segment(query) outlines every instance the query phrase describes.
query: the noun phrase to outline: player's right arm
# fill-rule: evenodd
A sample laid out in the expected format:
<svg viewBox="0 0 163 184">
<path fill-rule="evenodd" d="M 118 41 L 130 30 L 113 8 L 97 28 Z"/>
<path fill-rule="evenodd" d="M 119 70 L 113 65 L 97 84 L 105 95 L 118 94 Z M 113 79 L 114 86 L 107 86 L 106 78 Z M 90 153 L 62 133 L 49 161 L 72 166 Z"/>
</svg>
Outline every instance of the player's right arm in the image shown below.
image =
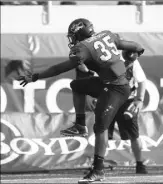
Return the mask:
<svg viewBox="0 0 163 184">
<path fill-rule="evenodd" d="M 51 67 L 43 72 L 39 73 L 39 79 L 47 78 L 59 75 L 60 74 L 68 71 L 75 68 L 82 63 L 83 57 L 84 53 L 83 55 L 83 51 L 80 46 L 81 45 L 78 45 L 71 48 L 69 55 L 69 60 L 66 61 L 62 63 L 60 63 Z"/>
<path fill-rule="evenodd" d="M 73 62 L 70 60 L 68 60 L 64 62 L 56 65 L 54 65 L 43 71 L 39 73 L 35 73 L 30 75 L 22 76 L 18 76 L 20 77 L 16 80 L 20 81 L 20 85 L 24 86 L 23 87 L 30 82 L 34 82 L 38 80 L 39 79 L 48 78 L 59 75 L 60 74 L 68 71 L 72 69 L 77 67 L 78 65 L 78 63 L 77 62 Z"/>
<path fill-rule="evenodd" d="M 28 76 L 21 76 L 17 79 L 22 82 L 19 84 L 24 86 L 30 82 L 34 82 L 38 80 L 39 79 L 48 78 L 59 75 L 60 74 L 66 72 L 75 68 L 82 63 L 84 63 L 86 55 L 83 54 L 86 54 L 85 50 L 81 49 L 83 48 L 79 46 L 74 46 L 76 47 L 72 48 L 69 56 L 69 60 L 66 61 L 62 63 L 56 64 L 58 65 L 52 65 L 54 66 L 50 67 L 44 71 L 39 73 L 36 73 L 32 75 Z"/>
<path fill-rule="evenodd" d="M 128 41 L 120 39 L 120 37 L 118 36 L 114 36 L 114 40 L 117 47 L 117 49 L 121 50 L 125 50 L 133 52 L 136 52 L 140 55 L 144 53 L 144 50 L 141 46 L 141 45 L 133 41 Z"/>
</svg>

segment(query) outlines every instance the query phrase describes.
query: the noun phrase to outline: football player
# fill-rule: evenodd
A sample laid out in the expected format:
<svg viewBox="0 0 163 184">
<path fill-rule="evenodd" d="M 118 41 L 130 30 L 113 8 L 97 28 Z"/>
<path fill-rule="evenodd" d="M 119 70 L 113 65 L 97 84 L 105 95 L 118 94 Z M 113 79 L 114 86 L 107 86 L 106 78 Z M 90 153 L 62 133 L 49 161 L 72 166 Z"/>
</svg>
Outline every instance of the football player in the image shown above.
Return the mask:
<svg viewBox="0 0 163 184">
<path fill-rule="evenodd" d="M 109 138 L 111 139 L 113 135 L 114 125 L 117 120 L 117 124 L 118 123 L 121 136 L 122 140 L 130 139 L 136 161 L 137 161 L 136 169 L 136 173 L 143 174 L 147 173 L 145 166 L 142 163 L 141 146 L 139 138 L 138 120 L 137 122 L 138 117 L 138 113 L 142 109 L 145 93 L 145 87 L 146 77 L 144 72 L 137 58 L 137 54 L 124 51 L 122 53 L 123 58 L 125 61 L 125 65 L 127 70 L 126 74 L 130 84 L 131 92 L 129 98 L 125 104 L 121 107 L 114 120 L 108 130 L 109 132 Z M 88 130 L 86 126 L 85 117 L 85 100 L 86 96 L 82 97 L 83 98 L 78 98 L 78 94 L 73 92 L 74 105 L 76 112 L 76 120 L 74 125 L 64 130 L 61 130 L 61 134 L 68 136 L 79 136 L 86 137 L 88 134 Z M 83 64 L 76 69 L 76 74 L 77 79 L 92 75 L 97 75 L 96 73 L 90 70 Z M 95 98 L 91 101 L 91 108 L 94 112 L 95 106 Z"/>
<path fill-rule="evenodd" d="M 131 147 L 135 157 L 136 163 L 136 174 L 146 174 L 147 172 L 145 165 L 143 165 L 143 161 L 141 149 L 141 143 L 139 138 L 138 117 L 138 112 L 142 109 L 145 92 L 145 85 L 146 77 L 142 68 L 137 58 L 137 53 L 133 53 L 124 51 L 123 50 L 122 55 L 125 60 L 125 65 L 127 70 L 126 74 L 130 84 L 131 92 L 129 98 L 125 104 L 121 107 L 113 121 L 108 129 L 108 136 L 111 140 L 113 136 L 114 126 L 116 121 L 119 127 L 120 135 L 122 140 L 126 140 L 131 139 Z M 80 136 L 84 137 L 88 135 L 88 130 L 86 126 L 85 119 L 85 95 L 81 98 L 78 97 L 78 93 L 73 92 L 74 100 L 74 105 L 76 112 L 76 120 L 73 126 L 61 131 L 61 134 L 68 136 Z M 94 75 L 95 73 L 89 70 L 85 65 L 81 65 L 77 70 L 77 78 L 83 78 L 90 75 Z M 95 108 L 95 103 L 92 103 L 92 110 L 96 109 Z M 77 82 L 79 80 L 76 80 L 76 84 Z"/>
<path fill-rule="evenodd" d="M 95 152 L 94 157 L 93 168 L 79 183 L 87 182 L 91 182 L 104 179 L 104 167 L 103 162 L 106 149 L 108 142 L 108 129 L 111 123 L 112 122 L 121 106 L 126 102 L 130 94 L 130 89 L 126 75 L 126 68 L 123 61 L 121 59 L 119 50 L 127 50 L 133 52 L 137 52 L 139 56 L 143 54 L 144 50 L 140 45 L 134 42 L 117 39 L 119 38 L 116 35 L 109 31 L 103 31 L 95 34 L 92 23 L 86 19 L 81 18 L 73 21 L 70 25 L 68 29 L 69 46 L 71 48 L 68 61 L 55 65 L 44 71 L 39 73 L 36 73 L 30 76 L 20 76 L 18 80 L 22 81 L 20 84 L 24 86 L 29 82 L 34 82 L 39 79 L 51 77 L 58 75 L 64 72 L 68 71 L 77 67 L 83 63 L 87 65 L 89 69 L 93 68 L 94 71 L 98 72 L 99 77 L 91 77 L 78 80 L 78 87 L 76 87 L 75 81 L 71 82 L 71 87 L 73 91 L 82 95 L 89 95 L 97 98 L 97 102 L 95 110 L 95 124 L 94 128 L 95 136 Z"/>
</svg>

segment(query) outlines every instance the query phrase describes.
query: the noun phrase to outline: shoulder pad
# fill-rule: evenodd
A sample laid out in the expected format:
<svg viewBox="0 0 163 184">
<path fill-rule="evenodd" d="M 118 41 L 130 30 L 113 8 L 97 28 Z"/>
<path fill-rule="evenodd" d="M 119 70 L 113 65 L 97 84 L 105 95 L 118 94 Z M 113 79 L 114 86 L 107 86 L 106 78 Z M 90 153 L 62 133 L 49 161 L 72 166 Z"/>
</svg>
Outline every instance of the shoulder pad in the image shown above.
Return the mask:
<svg viewBox="0 0 163 184">
<path fill-rule="evenodd" d="M 104 30 L 100 32 L 98 33 L 110 33 L 112 32 L 108 30 Z"/>
<path fill-rule="evenodd" d="M 80 44 L 78 44 L 76 45 L 71 48 L 71 52 L 79 52 L 80 48 Z"/>
</svg>

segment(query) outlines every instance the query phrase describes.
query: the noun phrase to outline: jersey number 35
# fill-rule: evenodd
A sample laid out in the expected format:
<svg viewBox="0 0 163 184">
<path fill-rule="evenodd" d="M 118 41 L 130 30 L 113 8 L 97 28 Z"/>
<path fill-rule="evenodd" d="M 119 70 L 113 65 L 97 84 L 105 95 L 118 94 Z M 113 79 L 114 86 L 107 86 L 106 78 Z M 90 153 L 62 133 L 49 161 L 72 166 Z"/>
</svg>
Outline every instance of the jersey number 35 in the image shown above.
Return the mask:
<svg viewBox="0 0 163 184">
<path fill-rule="evenodd" d="M 106 61 L 110 60 L 113 54 L 118 56 L 120 54 L 116 47 L 115 43 L 111 42 L 108 41 L 112 38 L 108 35 L 106 36 L 101 40 L 103 41 L 98 41 L 94 42 L 94 48 L 97 49 L 95 50 L 100 49 L 102 53 L 101 54 L 100 58 L 102 61 Z"/>
</svg>

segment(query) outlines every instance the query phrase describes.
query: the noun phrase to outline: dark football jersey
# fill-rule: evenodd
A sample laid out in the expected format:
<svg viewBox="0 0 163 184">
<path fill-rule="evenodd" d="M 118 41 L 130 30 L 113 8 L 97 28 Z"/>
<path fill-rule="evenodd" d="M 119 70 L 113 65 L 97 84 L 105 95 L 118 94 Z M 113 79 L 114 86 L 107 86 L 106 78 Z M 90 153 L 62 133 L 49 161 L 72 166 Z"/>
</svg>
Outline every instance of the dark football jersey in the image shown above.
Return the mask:
<svg viewBox="0 0 163 184">
<path fill-rule="evenodd" d="M 126 69 L 124 63 L 120 58 L 120 53 L 117 48 L 116 45 L 115 40 L 118 37 L 109 31 L 103 31 L 99 33 L 98 33 L 87 39 L 81 42 L 71 49 L 70 55 L 70 59 L 76 61 L 74 60 L 78 60 L 78 62 L 82 62 L 91 70 L 93 70 L 97 72 L 104 83 L 110 83 L 123 84 L 127 83 L 127 78 L 126 80 L 125 75 Z"/>
<path fill-rule="evenodd" d="M 98 64 L 96 62 L 92 62 L 92 58 L 93 59 L 87 47 L 80 42 L 80 43 L 73 47 L 70 52 L 69 55 L 70 60 L 72 60 L 74 62 L 84 63 L 87 67 L 88 69 L 96 72 L 97 73 L 101 72 L 100 71 L 100 68 Z"/>
</svg>

